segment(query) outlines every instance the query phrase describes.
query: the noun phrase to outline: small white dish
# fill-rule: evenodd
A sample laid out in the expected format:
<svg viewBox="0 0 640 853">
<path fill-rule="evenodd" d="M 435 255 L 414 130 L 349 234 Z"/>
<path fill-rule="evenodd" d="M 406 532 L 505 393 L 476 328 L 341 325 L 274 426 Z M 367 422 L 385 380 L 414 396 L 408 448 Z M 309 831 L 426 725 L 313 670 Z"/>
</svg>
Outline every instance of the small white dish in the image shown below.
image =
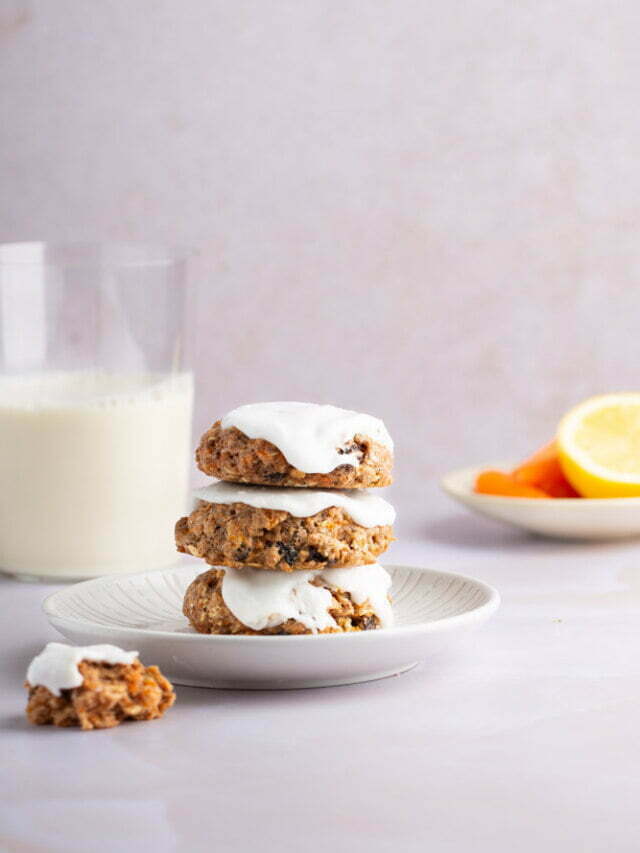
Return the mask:
<svg viewBox="0 0 640 853">
<path fill-rule="evenodd" d="M 581 498 L 535 498 L 496 496 L 474 493 L 474 484 L 478 474 L 486 469 L 512 470 L 517 463 L 502 463 L 453 471 L 442 478 L 441 485 L 444 491 L 456 500 L 477 513 L 514 526 L 551 537 L 568 539 L 607 540 L 640 536 L 640 498 L 585 499 Z"/>
<path fill-rule="evenodd" d="M 46 599 L 42 608 L 51 624 L 70 641 L 81 644 L 107 642 L 138 651 L 143 662 L 157 664 L 170 680 L 183 685 L 225 688 L 276 689 L 341 685 L 382 678 L 411 669 L 417 662 L 450 645 L 459 634 L 480 625 L 496 611 L 500 600 L 498 592 L 482 582 L 461 575 L 403 566 L 386 566 L 393 578 L 392 593 L 397 625 L 391 629 L 343 634 L 276 636 L 222 636 L 197 634 L 180 612 L 184 591 L 193 578 L 203 570 L 202 564 L 190 564 L 158 571 L 97 578 L 59 590 Z"/>
</svg>

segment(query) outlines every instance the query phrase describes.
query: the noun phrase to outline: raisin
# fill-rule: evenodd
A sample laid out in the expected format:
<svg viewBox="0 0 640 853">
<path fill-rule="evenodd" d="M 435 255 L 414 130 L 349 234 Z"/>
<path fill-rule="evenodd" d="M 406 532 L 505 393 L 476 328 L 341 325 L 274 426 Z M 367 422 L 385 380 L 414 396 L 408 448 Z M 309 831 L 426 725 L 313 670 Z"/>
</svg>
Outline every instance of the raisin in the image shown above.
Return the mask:
<svg viewBox="0 0 640 853">
<path fill-rule="evenodd" d="M 278 483 L 284 479 L 285 475 L 284 473 L 279 473 L 275 472 L 273 473 L 269 473 L 265 475 L 265 480 L 266 478 L 269 482 Z"/>
<path fill-rule="evenodd" d="M 281 556 L 290 567 L 297 561 L 299 551 L 295 548 L 282 542 L 278 542 L 277 545 L 278 550 Z"/>
<path fill-rule="evenodd" d="M 248 546 L 244 545 L 236 549 L 234 556 L 236 560 L 241 562 L 245 560 L 249 554 L 249 550 Z"/>
<path fill-rule="evenodd" d="M 354 442 L 350 443 L 352 444 L 347 445 L 337 448 L 337 452 L 342 455 L 349 454 L 357 451 L 360 449 L 358 444 Z"/>
<path fill-rule="evenodd" d="M 311 547 L 309 550 L 309 559 L 313 561 L 322 563 L 328 561 L 328 557 L 319 552 L 316 548 Z"/>
<path fill-rule="evenodd" d="M 362 618 L 361 622 L 361 626 L 362 630 L 372 630 L 378 628 L 378 619 L 374 614 L 370 614 Z"/>
</svg>

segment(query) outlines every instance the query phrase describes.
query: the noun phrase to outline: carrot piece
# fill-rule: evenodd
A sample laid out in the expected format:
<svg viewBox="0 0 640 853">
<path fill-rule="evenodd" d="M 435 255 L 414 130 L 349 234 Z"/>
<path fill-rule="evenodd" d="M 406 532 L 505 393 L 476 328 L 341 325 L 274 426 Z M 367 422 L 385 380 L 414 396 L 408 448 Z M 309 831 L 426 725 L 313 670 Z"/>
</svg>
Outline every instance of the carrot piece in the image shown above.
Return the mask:
<svg viewBox="0 0 640 853">
<path fill-rule="evenodd" d="M 542 465 L 553 459 L 557 458 L 557 443 L 554 439 L 543 446 L 521 463 L 516 469 L 516 471 L 520 471 L 532 466 Z"/>
<path fill-rule="evenodd" d="M 556 442 L 553 441 L 543 447 L 522 463 L 512 472 L 515 479 L 520 483 L 540 489 L 553 497 L 580 497 L 566 478 L 562 470 L 559 459 Z"/>
<path fill-rule="evenodd" d="M 546 498 L 550 496 L 540 488 L 520 482 L 511 474 L 495 470 L 487 470 L 479 474 L 476 479 L 475 486 L 475 492 L 483 494 L 517 497 L 542 498 Z"/>
<path fill-rule="evenodd" d="M 560 469 L 560 475 L 555 483 L 550 481 L 546 484 L 546 490 L 551 497 L 556 498 L 580 498 L 581 496 L 573 487 L 565 477 Z"/>
</svg>

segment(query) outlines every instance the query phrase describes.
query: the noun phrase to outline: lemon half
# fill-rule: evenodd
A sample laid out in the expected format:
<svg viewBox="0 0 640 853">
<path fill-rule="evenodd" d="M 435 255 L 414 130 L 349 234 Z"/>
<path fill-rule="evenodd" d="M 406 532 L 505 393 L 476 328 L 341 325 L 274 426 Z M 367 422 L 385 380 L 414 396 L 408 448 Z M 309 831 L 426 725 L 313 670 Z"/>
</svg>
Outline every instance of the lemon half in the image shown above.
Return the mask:
<svg viewBox="0 0 640 853">
<path fill-rule="evenodd" d="M 557 437 L 560 462 L 566 477 L 581 495 L 588 498 L 607 498 L 640 496 L 640 393 L 619 393 L 590 398 L 571 410 L 561 421 Z"/>
</svg>

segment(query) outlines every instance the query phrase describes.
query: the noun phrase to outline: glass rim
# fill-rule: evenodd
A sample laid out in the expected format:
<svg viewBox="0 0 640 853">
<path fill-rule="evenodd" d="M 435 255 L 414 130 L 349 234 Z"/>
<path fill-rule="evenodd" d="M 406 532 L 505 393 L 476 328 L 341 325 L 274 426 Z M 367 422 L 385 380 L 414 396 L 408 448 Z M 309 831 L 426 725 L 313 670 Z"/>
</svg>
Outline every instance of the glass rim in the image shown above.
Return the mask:
<svg viewBox="0 0 640 853">
<path fill-rule="evenodd" d="M 186 246 L 156 243 L 129 241 L 18 241 L 14 242 L 0 243 L 0 269 L 11 267 L 50 267 L 63 268 L 92 267 L 137 268 L 166 267 L 186 261 L 191 252 Z"/>
</svg>

